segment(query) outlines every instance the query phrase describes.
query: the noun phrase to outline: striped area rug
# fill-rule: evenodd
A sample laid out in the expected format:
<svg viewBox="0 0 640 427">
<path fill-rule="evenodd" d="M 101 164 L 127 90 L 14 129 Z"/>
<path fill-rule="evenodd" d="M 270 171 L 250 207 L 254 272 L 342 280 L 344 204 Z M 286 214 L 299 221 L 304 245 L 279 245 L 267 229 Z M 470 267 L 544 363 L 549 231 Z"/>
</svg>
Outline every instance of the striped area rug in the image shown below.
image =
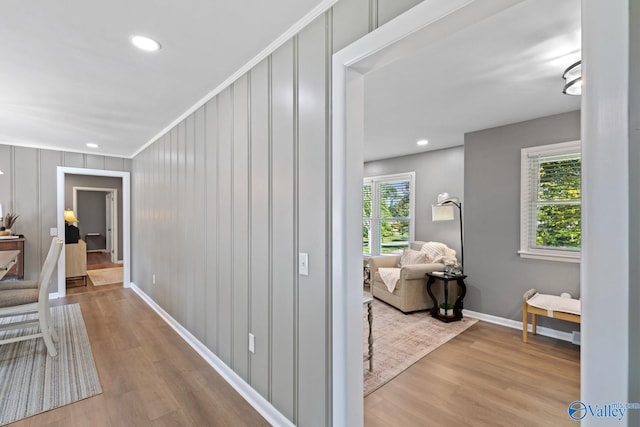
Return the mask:
<svg viewBox="0 0 640 427">
<path fill-rule="evenodd" d="M 94 362 L 88 337 L 79 304 L 60 306 L 52 307 L 52 318 L 60 339 L 56 344 L 58 356 L 54 358 L 48 357 L 43 339 L 34 339 L 8 344 L 0 345 L 0 426 L 102 393 L 101 387 Z M 31 326 L 22 330 L 18 329 L 4 331 L 0 330 L 0 338 L 32 333 L 35 327 Z M 0 324 L 7 323 L 8 319 L 19 320 L 28 318 L 28 316 L 0 319 Z"/>
</svg>

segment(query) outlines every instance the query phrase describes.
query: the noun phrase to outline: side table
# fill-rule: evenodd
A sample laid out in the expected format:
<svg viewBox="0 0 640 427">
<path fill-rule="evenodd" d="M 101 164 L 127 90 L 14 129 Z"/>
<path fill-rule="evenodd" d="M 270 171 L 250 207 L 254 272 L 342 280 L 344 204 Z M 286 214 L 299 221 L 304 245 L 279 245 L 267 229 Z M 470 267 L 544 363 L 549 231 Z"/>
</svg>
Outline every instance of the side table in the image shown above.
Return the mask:
<svg viewBox="0 0 640 427">
<path fill-rule="evenodd" d="M 369 361 L 369 372 L 373 371 L 373 337 L 372 333 L 373 313 L 372 306 L 373 298 L 367 295 L 363 295 L 363 305 L 367 305 L 368 314 L 367 317 L 369 329 L 368 340 L 368 352 L 363 357 L 363 361 Z"/>
<path fill-rule="evenodd" d="M 427 283 L 427 291 L 433 302 L 433 306 L 431 310 L 431 316 L 445 322 L 458 321 L 462 319 L 463 300 L 466 293 L 466 285 L 463 280 L 468 276 L 462 274 L 456 275 L 447 274 L 442 272 L 427 273 L 428 280 Z M 445 310 L 445 315 L 441 314 L 439 310 L 439 304 L 431 288 L 437 279 L 443 282 L 444 290 L 444 303 L 449 304 L 449 282 L 453 282 L 457 284 L 459 288 L 459 293 L 453 305 L 453 310 L 449 309 Z M 450 311 L 452 314 L 448 315 Z"/>
</svg>

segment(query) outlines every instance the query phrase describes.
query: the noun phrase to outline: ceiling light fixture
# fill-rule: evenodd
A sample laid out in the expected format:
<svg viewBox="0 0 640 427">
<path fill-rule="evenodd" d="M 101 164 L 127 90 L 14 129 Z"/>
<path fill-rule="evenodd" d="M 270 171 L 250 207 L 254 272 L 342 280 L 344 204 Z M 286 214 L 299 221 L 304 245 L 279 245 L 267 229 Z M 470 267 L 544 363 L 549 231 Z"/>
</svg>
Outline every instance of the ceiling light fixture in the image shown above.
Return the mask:
<svg viewBox="0 0 640 427">
<path fill-rule="evenodd" d="M 563 74 L 563 78 L 565 79 L 565 85 L 563 91 L 564 94 L 571 95 L 582 95 L 582 83 L 581 64 L 581 60 L 571 65 L 567 68 Z"/>
<path fill-rule="evenodd" d="M 422 140 L 418 140 L 417 143 L 418 146 L 424 146 L 428 144 L 430 142 L 426 139 L 420 139 Z"/>
<path fill-rule="evenodd" d="M 152 52 L 158 51 L 161 47 L 160 43 L 150 38 L 145 36 L 136 35 L 131 37 L 131 43 L 138 48 L 145 51 Z"/>
<path fill-rule="evenodd" d="M 99 146 L 98 144 L 94 143 L 86 143 L 86 146 L 90 148 L 98 148 Z"/>
</svg>

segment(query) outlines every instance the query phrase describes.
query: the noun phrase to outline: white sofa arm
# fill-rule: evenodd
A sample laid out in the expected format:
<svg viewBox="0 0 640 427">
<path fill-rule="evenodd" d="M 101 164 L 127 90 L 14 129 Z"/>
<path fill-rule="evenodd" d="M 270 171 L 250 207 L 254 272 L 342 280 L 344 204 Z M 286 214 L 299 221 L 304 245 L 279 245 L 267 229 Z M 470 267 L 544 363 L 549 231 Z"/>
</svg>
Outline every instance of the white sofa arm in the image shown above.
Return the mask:
<svg viewBox="0 0 640 427">
<path fill-rule="evenodd" d="M 407 265 L 401 268 L 401 279 L 407 280 L 414 279 L 426 279 L 426 274 L 431 272 L 444 270 L 444 264 L 438 263 L 429 263 L 425 264 L 417 264 Z"/>
</svg>

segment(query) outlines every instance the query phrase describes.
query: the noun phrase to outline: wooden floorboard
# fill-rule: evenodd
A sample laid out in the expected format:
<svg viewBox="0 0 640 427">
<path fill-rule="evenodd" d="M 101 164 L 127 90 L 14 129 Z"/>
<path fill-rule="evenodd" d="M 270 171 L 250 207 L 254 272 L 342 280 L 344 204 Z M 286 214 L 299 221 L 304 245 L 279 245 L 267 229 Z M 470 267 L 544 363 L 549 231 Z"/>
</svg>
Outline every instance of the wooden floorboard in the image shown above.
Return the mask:
<svg viewBox="0 0 640 427">
<path fill-rule="evenodd" d="M 131 290 L 120 288 L 102 292 L 90 292 L 52 301 L 52 305 L 80 303 L 103 391 L 100 395 L 10 424 L 12 426 L 188 426 L 269 426 L 266 421 L 172 329 Z"/>
<path fill-rule="evenodd" d="M 545 337 L 533 336 L 527 345 L 521 342 L 521 331 L 481 322 L 429 354 L 393 380 L 364 398 L 365 427 L 412 426 L 498 427 L 527 426 L 575 426 L 575 422 L 568 417 L 567 410 L 568 404 L 579 399 L 580 384 L 579 347 L 569 343 Z"/>
</svg>

